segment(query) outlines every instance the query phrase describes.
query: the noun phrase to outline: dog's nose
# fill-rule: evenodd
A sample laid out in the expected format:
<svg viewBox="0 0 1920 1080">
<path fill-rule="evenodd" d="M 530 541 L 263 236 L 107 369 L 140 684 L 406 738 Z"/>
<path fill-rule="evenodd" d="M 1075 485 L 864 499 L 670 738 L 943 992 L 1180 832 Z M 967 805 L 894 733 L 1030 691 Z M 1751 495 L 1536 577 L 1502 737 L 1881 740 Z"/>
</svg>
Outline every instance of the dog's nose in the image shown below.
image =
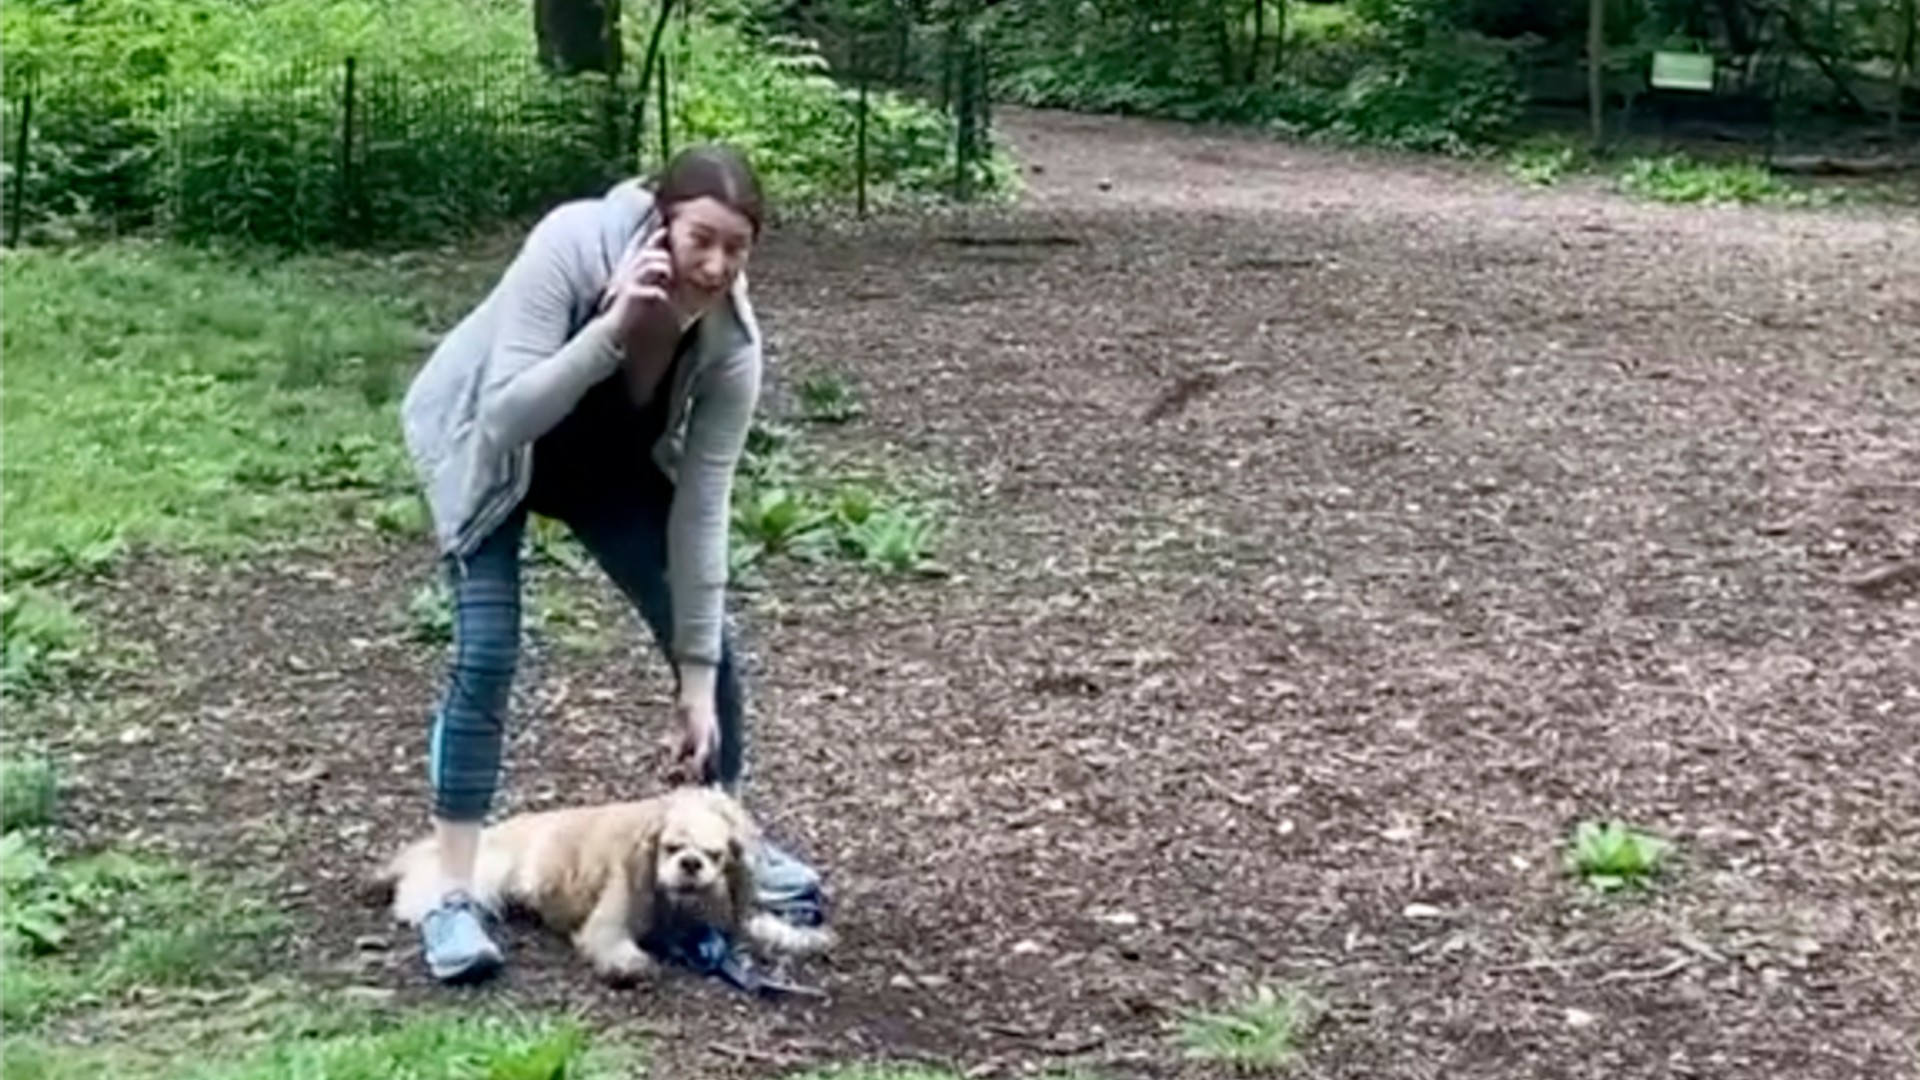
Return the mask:
<svg viewBox="0 0 1920 1080">
<path fill-rule="evenodd" d="M 691 875 L 699 872 L 702 867 L 702 862 L 699 856 L 690 853 L 683 855 L 680 859 L 680 866 L 683 873 Z"/>
</svg>

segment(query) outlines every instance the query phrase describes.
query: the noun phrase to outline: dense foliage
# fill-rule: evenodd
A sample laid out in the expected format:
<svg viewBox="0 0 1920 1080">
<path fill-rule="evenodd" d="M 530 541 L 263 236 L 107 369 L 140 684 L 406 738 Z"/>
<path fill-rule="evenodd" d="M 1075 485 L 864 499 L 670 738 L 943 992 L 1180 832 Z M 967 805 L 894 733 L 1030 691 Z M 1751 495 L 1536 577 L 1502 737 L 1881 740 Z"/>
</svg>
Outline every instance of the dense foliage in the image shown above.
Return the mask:
<svg viewBox="0 0 1920 1080">
<path fill-rule="evenodd" d="M 298 246 L 342 238 L 396 244 L 427 243 L 604 187 L 659 160 L 657 89 L 649 88 L 642 115 L 635 69 L 615 81 L 594 73 L 558 79 L 539 67 L 525 0 L 270 0 L 242 5 L 229 0 L 20 0 L 5 6 L 7 182 L 24 163 L 22 210 L 35 237 L 156 227 L 187 238 L 234 237 Z M 676 20 L 667 35 L 671 145 L 699 137 L 726 137 L 754 148 L 777 204 L 852 197 L 855 117 L 852 92 L 824 76 L 802 41 L 775 50 L 734 27 L 697 18 Z M 952 173 L 951 123 L 936 110 L 892 95 L 875 95 L 869 117 L 869 182 L 876 200 L 937 191 Z M 628 55 L 642 54 L 651 19 L 625 19 Z M 31 92 L 27 155 L 16 161 L 23 110 Z"/>
<path fill-rule="evenodd" d="M 779 26 L 824 28 L 890 76 L 935 87 L 950 82 L 955 32 L 987 40 L 996 91 L 1004 98 L 1031 104 L 1207 120 L 1262 123 L 1297 133 L 1452 152 L 1469 152 L 1505 139 L 1530 104 L 1585 105 L 1589 3 L 1520 0 L 1035 0 L 1017 4 L 970 0 L 762 0 L 761 17 Z M 1717 94 L 1705 105 L 1724 116 L 1750 115 L 1754 102 L 1789 123 L 1815 112 L 1880 122 L 1901 102 L 1893 87 L 1907 86 L 1906 115 L 1920 113 L 1915 87 L 1915 0 L 1607 0 L 1601 5 L 1606 50 L 1605 102 L 1616 113 L 1644 100 L 1655 49 L 1710 53 L 1718 63 Z"/>
</svg>

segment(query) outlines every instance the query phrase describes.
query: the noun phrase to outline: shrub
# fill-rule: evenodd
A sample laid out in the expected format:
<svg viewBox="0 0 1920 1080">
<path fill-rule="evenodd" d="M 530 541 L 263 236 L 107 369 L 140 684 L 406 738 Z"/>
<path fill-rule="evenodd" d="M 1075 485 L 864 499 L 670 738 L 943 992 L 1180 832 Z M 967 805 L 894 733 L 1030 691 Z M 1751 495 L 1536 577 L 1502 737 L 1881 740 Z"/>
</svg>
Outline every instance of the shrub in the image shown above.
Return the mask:
<svg viewBox="0 0 1920 1080">
<path fill-rule="evenodd" d="M 1523 93 L 1509 45 L 1463 30 L 1452 6 L 1433 0 L 1356 0 L 1350 5 L 1294 6 L 1281 70 L 1271 79 L 1248 77 L 1249 40 L 1234 41 L 1232 61 L 1223 60 L 1217 26 L 1207 20 L 1144 21 L 1117 3 L 1084 25 L 1064 27 L 1040 12 L 1009 17 L 1001 24 L 999 92 L 1028 105 L 1142 113 L 1193 121 L 1264 123 L 1300 134 L 1448 153 L 1474 153 L 1503 137 L 1519 113 Z"/>
<path fill-rule="evenodd" d="M 647 144 L 636 157 L 635 86 L 651 20 L 625 19 L 630 64 L 618 82 L 597 74 L 555 79 L 539 69 L 524 0 L 415 0 L 402 6 L 375 0 L 270 0 L 244 5 L 222 0 L 96 0 L 86 4 L 23 0 L 4 7 L 7 173 L 24 168 L 24 204 L 36 239 L 158 228 L 191 240 L 230 237 L 301 248 L 341 238 L 401 245 L 431 244 L 505 220 L 525 219 L 566 198 L 598 193 L 659 154 L 653 92 L 646 95 Z M 697 18 L 676 22 L 671 117 L 673 141 L 725 136 L 756 152 L 775 202 L 846 197 L 854 183 L 852 94 L 823 75 L 804 49 L 773 55 L 742 32 Z M 951 124 L 942 114 L 896 96 L 875 94 L 869 132 L 871 173 L 877 197 L 932 190 L 946 180 Z M 12 161 L 24 95 L 32 91 L 32 120 L 25 160 Z"/>
</svg>

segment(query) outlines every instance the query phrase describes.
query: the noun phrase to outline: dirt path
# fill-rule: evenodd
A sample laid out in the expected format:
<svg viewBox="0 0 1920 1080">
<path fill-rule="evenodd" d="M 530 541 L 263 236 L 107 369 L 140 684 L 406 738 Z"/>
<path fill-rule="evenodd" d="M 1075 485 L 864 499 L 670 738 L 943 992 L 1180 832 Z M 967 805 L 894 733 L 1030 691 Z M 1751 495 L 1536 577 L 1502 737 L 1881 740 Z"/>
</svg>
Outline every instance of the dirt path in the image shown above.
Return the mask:
<svg viewBox="0 0 1920 1080">
<path fill-rule="evenodd" d="M 1523 192 L 1453 170 L 1115 120 L 1001 115 L 1038 171 L 1030 204 L 1000 218 L 777 236 L 756 283 L 782 373 L 831 367 L 853 375 L 872 410 L 844 439 L 911 450 L 946 469 L 964 500 L 944 582 L 893 585 L 832 575 L 779 577 L 753 627 L 760 656 L 756 791 L 780 831 L 830 870 L 847 945 L 818 975 L 829 1000 L 767 1008 L 702 985 L 616 996 L 583 984 L 558 950 L 523 935 L 503 995 L 582 1006 L 663 1034 L 659 1076 L 765 1075 L 798 1061 L 874 1054 L 941 1058 L 986 1075 L 1079 1061 L 1110 1077 L 1197 1075 L 1165 1032 L 1172 1011 L 1265 979 L 1308 985 L 1329 1003 L 1300 1075 L 1355 1078 L 1724 1077 L 1811 1080 L 1920 1076 L 1920 601 L 1912 588 L 1863 595 L 1847 579 L 1920 552 L 1920 227 L 1909 218 L 1662 209 L 1582 191 Z M 153 570 L 107 597 L 119 625 L 157 650 L 157 674 L 127 682 L 154 740 L 92 744 L 97 829 L 140 823 L 208 853 L 289 861 L 316 971 L 424 995 L 409 942 L 359 949 L 386 928 L 347 886 L 364 861 L 418 826 L 424 727 L 440 656 L 395 637 L 388 615 L 426 570 L 421 551 L 362 549 L 324 566 L 262 566 L 242 576 Z M 509 790 L 517 805 L 624 795 L 652 751 L 656 671 L 541 654 L 527 665 Z M 1613 906 L 1586 901 L 1560 874 L 1559 845 L 1578 818 L 1618 813 L 1678 841 L 1678 876 L 1656 899 Z"/>
</svg>

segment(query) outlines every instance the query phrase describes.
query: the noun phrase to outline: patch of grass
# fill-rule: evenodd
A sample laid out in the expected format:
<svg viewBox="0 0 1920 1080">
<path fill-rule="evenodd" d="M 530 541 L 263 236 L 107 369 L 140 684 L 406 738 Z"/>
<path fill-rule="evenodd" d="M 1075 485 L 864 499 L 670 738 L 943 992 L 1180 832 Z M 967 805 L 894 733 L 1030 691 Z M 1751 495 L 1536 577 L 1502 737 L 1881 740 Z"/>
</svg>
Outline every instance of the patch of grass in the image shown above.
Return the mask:
<svg viewBox="0 0 1920 1080">
<path fill-rule="evenodd" d="M 808 376 L 799 383 L 798 393 L 803 415 L 808 420 L 821 423 L 844 423 L 864 415 L 865 410 L 857 391 L 841 375 L 828 372 Z"/>
<path fill-rule="evenodd" d="M 228 551 L 267 535 L 310 535 L 342 519 L 341 502 L 368 502 L 412 490 L 393 410 L 407 374 L 424 356 L 420 338 L 377 272 L 355 275 L 318 259 L 276 261 L 157 245 L 123 243 L 69 251 L 8 252 L 4 385 L 7 450 L 0 490 L 4 503 L 6 568 L 14 579 L 43 580 L 106 564 L 130 543 Z"/>
<path fill-rule="evenodd" d="M 1509 149 L 1505 157 L 1505 170 L 1510 177 L 1524 185 L 1543 187 L 1555 185 L 1568 175 L 1584 171 L 1592 165 L 1587 151 L 1564 137 L 1543 136 L 1522 141 Z"/>
<path fill-rule="evenodd" d="M 431 534 L 430 515 L 424 498 L 418 492 L 408 495 L 397 495 L 374 503 L 367 512 L 366 524 L 376 531 L 402 537 L 425 537 Z"/>
<path fill-rule="evenodd" d="M 465 1080 L 471 1076 L 493 1080 L 586 1080 L 590 1077 L 622 1075 L 588 1054 L 589 1038 L 584 1028 L 572 1020 L 424 1015 L 365 1033 L 278 1042 L 266 1051 L 244 1060 L 189 1073 L 193 1080 L 267 1080 L 285 1077 L 311 1077 L 317 1080 L 378 1080 L 398 1076 L 428 1080 Z"/>
<path fill-rule="evenodd" d="M 53 822 L 58 792 L 58 777 L 55 768 L 45 757 L 9 757 L 0 763 L 0 833 L 44 828 Z"/>
<path fill-rule="evenodd" d="M 22 828 L 0 835 L 0 872 L 4 877 L 5 908 L 0 913 L 0 950 L 4 950 L 4 967 L 0 967 L 0 1016 L 9 1026 L 36 1023 L 87 1001 L 111 999 L 132 990 L 211 988 L 235 985 L 246 977 L 261 943 L 281 929 L 279 915 L 238 888 L 219 883 L 171 862 L 114 851 L 64 858 L 50 850 L 41 832 Z"/>
<path fill-rule="evenodd" d="M 409 596 L 398 618 L 403 633 L 410 640 L 420 644 L 444 645 L 452 642 L 454 634 L 453 594 L 451 588 L 442 576 L 436 574 L 419 584 Z"/>
<path fill-rule="evenodd" d="M 1674 847 L 1671 843 L 1620 822 L 1587 820 L 1577 824 L 1565 856 L 1567 870 L 1603 894 L 1630 888 L 1646 888 L 1664 867 Z"/>
<path fill-rule="evenodd" d="M 65 601 L 47 589 L 27 585 L 0 591 L 0 642 L 5 650 L 0 665 L 0 693 L 8 697 L 22 697 L 53 689 L 78 669 L 90 637 L 85 621 Z"/>
<path fill-rule="evenodd" d="M 1215 1063 L 1240 1073 L 1260 1073 L 1280 1071 L 1295 1064 L 1301 1055 L 1300 1044 L 1318 1013 L 1316 1004 L 1305 994 L 1297 991 L 1282 992 L 1263 984 L 1219 1010 L 1191 1010 L 1178 1023 L 1178 1035 L 1188 1057 Z"/>
<path fill-rule="evenodd" d="M 1785 183 L 1760 164 L 1748 162 L 1721 163 L 1701 162 L 1679 155 L 1630 158 L 1617 172 L 1616 183 L 1627 194 L 1669 203 L 1718 205 L 1739 204 L 1801 205 L 1814 201 L 1811 193 Z"/>
<path fill-rule="evenodd" d="M 517 1012 L 485 1013 L 434 1011 L 395 1016 L 339 1001 L 316 1001 L 309 1005 L 274 1007 L 249 1030 L 237 1030 L 202 1009 L 195 1018 L 137 1032 L 105 1045 L 69 1045 L 41 1036 L 11 1036 L 4 1046 L 9 1075 L 54 1080 L 88 1080 L 103 1075 L 132 1080 L 359 1080 L 603 1080 L 644 1074 L 641 1047 L 611 1039 L 596 1039 L 577 1018 Z"/>
</svg>

